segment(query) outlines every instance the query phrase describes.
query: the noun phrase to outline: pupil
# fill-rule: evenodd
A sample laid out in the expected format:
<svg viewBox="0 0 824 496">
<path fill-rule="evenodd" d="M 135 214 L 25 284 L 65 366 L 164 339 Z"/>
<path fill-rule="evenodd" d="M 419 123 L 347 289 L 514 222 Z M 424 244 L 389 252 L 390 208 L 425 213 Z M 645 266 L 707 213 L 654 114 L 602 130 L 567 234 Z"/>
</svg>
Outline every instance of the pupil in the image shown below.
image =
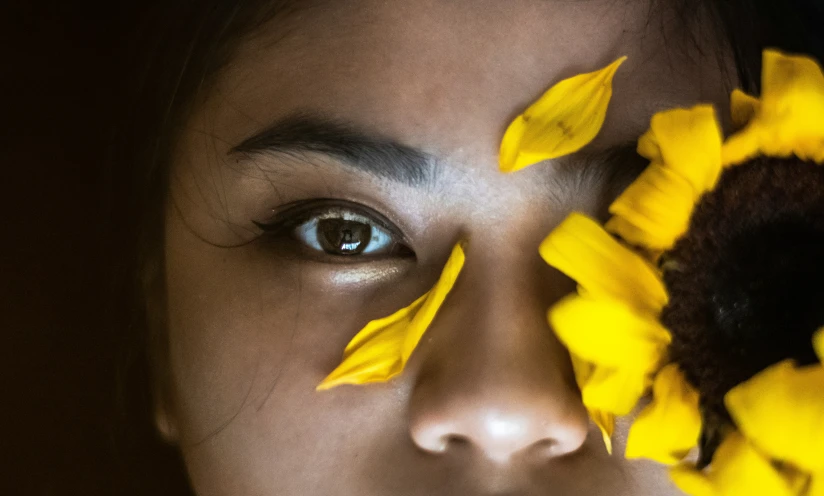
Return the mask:
<svg viewBox="0 0 824 496">
<path fill-rule="evenodd" d="M 341 219 L 323 219 L 318 224 L 319 235 L 318 238 L 322 247 L 327 253 L 339 255 L 354 255 L 362 253 L 369 244 L 371 237 L 371 226 L 360 222 Z"/>
</svg>

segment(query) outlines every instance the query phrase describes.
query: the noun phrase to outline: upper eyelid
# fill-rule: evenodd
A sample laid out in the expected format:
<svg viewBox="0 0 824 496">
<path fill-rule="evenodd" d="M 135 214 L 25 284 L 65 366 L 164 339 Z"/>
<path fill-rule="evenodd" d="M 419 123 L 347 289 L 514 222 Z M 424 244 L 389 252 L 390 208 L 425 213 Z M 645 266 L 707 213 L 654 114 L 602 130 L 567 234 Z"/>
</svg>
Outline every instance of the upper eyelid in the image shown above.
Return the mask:
<svg viewBox="0 0 824 496">
<path fill-rule="evenodd" d="M 336 207 L 332 207 L 326 210 L 322 209 L 317 210 L 313 215 L 307 215 L 308 218 L 328 219 L 329 218 L 344 218 L 344 220 L 364 220 L 369 222 L 373 221 L 372 217 L 360 213 L 353 209 Z M 354 214 L 347 217 L 346 215 L 340 215 L 344 213 Z M 338 213 L 337 217 L 333 214 Z"/>
<path fill-rule="evenodd" d="M 278 231 L 293 228 L 325 212 L 348 210 L 368 221 L 373 222 L 403 242 L 407 243 L 407 238 L 401 230 L 382 215 L 367 206 L 343 200 L 329 199 L 317 199 L 300 202 L 283 207 L 269 222 L 254 222 L 255 225 L 266 232 Z"/>
</svg>

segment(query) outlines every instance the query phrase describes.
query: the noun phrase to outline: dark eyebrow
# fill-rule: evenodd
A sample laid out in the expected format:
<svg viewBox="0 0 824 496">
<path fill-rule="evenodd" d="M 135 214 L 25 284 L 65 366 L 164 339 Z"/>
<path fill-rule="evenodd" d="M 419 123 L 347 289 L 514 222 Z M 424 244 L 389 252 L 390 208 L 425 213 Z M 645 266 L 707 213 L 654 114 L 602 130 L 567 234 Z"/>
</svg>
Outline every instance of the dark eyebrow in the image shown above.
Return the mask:
<svg viewBox="0 0 824 496">
<path fill-rule="evenodd" d="M 327 155 L 337 159 L 350 166 L 381 178 L 385 178 L 413 186 L 420 186 L 433 182 L 437 171 L 437 160 L 433 156 L 415 148 L 404 145 L 378 135 L 374 135 L 360 130 L 351 124 L 315 115 L 301 113 L 292 115 L 278 121 L 232 148 L 229 153 L 236 153 L 250 155 L 273 153 L 293 154 L 298 153 L 318 153 Z"/>
</svg>

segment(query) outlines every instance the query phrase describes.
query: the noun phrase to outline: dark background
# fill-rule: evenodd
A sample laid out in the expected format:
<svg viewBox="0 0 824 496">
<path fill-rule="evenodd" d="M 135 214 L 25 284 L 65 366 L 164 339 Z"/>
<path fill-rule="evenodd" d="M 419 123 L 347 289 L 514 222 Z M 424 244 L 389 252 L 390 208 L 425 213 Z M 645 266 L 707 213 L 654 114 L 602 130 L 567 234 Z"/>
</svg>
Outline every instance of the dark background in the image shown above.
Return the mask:
<svg viewBox="0 0 824 496">
<path fill-rule="evenodd" d="M 119 418 L 115 403 L 115 376 L 124 326 L 112 324 L 112 296 L 118 288 L 115 278 L 133 241 L 128 221 L 135 212 L 118 212 L 114 185 L 129 184 L 130 166 L 114 156 L 116 138 L 128 128 L 147 58 L 172 50 L 163 44 L 176 35 L 184 41 L 189 35 L 175 28 L 151 48 L 139 46 L 137 33 L 146 20 L 166 16 L 171 0 L 49 1 L 0 1 L 0 168 L 0 394 L 0 496 L 57 495 L 109 496 L 186 494 L 185 482 L 172 449 L 164 449 L 153 437 L 150 423 L 129 431 L 142 442 L 132 458 L 121 456 L 114 443 Z M 822 27 L 824 0 L 729 0 L 713 2 L 737 51 L 744 88 L 757 92 L 761 50 L 767 46 L 808 53 L 824 61 Z M 218 4 L 220 0 L 190 0 L 182 2 L 200 9 L 200 2 Z M 123 481 L 126 470 L 147 482 Z"/>
<path fill-rule="evenodd" d="M 3 125 L 0 131 L 0 216 L 0 337 L 0 418 L 3 432 L 0 442 L 0 495 L 119 495 L 115 480 L 117 462 L 113 454 L 111 428 L 115 331 L 104 326 L 105 304 L 112 264 L 117 262 L 116 250 L 112 250 L 108 220 L 117 218 L 117 212 L 107 212 L 106 182 L 119 171 L 109 158 L 114 136 L 130 96 L 134 67 L 134 47 L 129 43 L 138 20 L 150 7 L 150 2 L 116 1 L 108 2 L 26 2 L 0 7 L 0 83 Z"/>
</svg>

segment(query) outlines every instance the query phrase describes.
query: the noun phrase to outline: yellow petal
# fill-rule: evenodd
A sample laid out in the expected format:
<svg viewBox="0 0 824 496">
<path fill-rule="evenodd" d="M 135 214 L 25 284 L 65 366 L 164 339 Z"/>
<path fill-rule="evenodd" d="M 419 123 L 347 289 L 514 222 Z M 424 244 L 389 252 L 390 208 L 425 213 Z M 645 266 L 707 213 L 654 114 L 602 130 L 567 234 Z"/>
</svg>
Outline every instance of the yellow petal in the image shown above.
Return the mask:
<svg viewBox="0 0 824 496">
<path fill-rule="evenodd" d="M 588 412 L 591 419 L 601 431 L 607 452 L 611 455 L 613 450 L 612 441 L 615 425 L 615 416 L 609 413 L 596 410 L 589 410 Z M 591 376 L 595 369 L 595 366 L 578 357 L 574 353 L 570 353 L 570 359 L 579 389 L 583 389 L 583 387 Z"/>
<path fill-rule="evenodd" d="M 692 466 L 688 464 L 681 464 L 672 467 L 669 472 L 670 477 L 674 484 L 684 493 L 690 496 L 718 496 L 710 479 L 702 472 L 697 470 Z"/>
<path fill-rule="evenodd" d="M 546 262 L 578 282 L 580 287 L 595 299 L 608 298 L 621 300 L 636 310 L 657 316 L 667 301 L 666 290 L 655 268 L 635 253 L 621 244 L 606 232 L 598 223 L 582 214 L 573 213 L 548 235 L 541 245 L 539 251 Z"/>
<path fill-rule="evenodd" d="M 459 243 L 454 248 L 439 279 L 433 289 L 428 292 L 410 305 L 387 317 L 369 322 L 350 342 L 345 349 L 342 363 L 317 386 L 317 390 L 326 390 L 344 384 L 362 384 L 387 381 L 401 373 L 409 358 L 436 314 L 458 277 L 465 259 L 463 248 Z"/>
<path fill-rule="evenodd" d="M 775 459 L 789 462 L 802 469 L 812 472 L 824 472 L 824 368 L 820 365 L 797 368 L 790 359 L 766 369 L 748 381 L 732 389 L 725 397 L 726 406 L 739 429 L 760 449 Z"/>
<path fill-rule="evenodd" d="M 640 458 L 647 458 L 663 464 L 672 465 L 680 462 L 698 443 L 702 422 L 699 407 L 699 393 L 688 383 L 676 364 L 669 364 L 658 372 L 653 383 L 653 400 L 638 416 L 629 432 L 625 457 L 629 459 Z"/>
<path fill-rule="evenodd" d="M 594 139 L 602 127 L 612 94 L 612 80 L 618 68 L 627 57 L 622 57 L 599 71 L 574 76 L 557 83 L 511 123 L 504 135 L 500 151 L 500 171 L 513 172 L 538 162 L 564 156 L 579 150 Z"/>
<path fill-rule="evenodd" d="M 613 452 L 612 437 L 614 433 L 615 425 L 615 415 L 597 410 L 590 410 L 589 413 L 590 417 L 596 425 L 600 429 L 607 453 L 611 455 Z"/>
<path fill-rule="evenodd" d="M 733 125 L 739 128 L 743 127 L 751 121 L 760 109 L 760 101 L 756 98 L 736 88 L 731 95 L 731 114 Z"/>
<path fill-rule="evenodd" d="M 814 336 L 813 342 L 815 350 L 820 362 L 824 363 L 824 327 L 823 327 L 817 331 Z"/>
<path fill-rule="evenodd" d="M 670 473 L 673 482 L 685 493 L 694 496 L 752 496 L 756 495 L 773 496 L 795 496 L 782 474 L 765 458 L 750 445 L 740 433 L 734 431 L 722 443 L 713 457 L 712 463 L 706 472 L 699 472 L 684 465 L 674 467 Z"/>
<path fill-rule="evenodd" d="M 711 105 L 699 105 L 689 109 L 672 109 L 657 113 L 652 118 L 649 132 L 639 140 L 638 152 L 657 162 L 661 162 L 684 179 L 692 186 L 695 199 L 715 186 L 721 171 L 721 148 L 723 137 L 714 109 Z"/>
<path fill-rule="evenodd" d="M 628 242 L 651 250 L 662 251 L 670 249 L 679 238 L 687 231 L 696 200 L 693 188 L 687 180 L 666 166 L 659 163 L 653 163 L 623 192 L 608 209 L 615 216 L 607 222 L 606 228 L 620 236 Z"/>
<path fill-rule="evenodd" d="M 805 496 L 824 496 L 824 473 L 813 475 L 808 492 Z"/>
<path fill-rule="evenodd" d="M 588 412 L 591 419 L 601 431 L 607 452 L 611 455 L 613 450 L 612 442 L 615 426 L 615 416 L 607 412 L 591 409 Z M 570 358 L 579 389 L 582 389 L 592 375 L 595 369 L 594 365 L 578 357 L 574 353 L 570 353 Z"/>
<path fill-rule="evenodd" d="M 648 129 L 638 140 L 636 150 L 639 155 L 648 159 L 652 162 L 663 162 L 663 156 L 661 152 L 661 148 L 654 131 L 652 129 Z"/>
<path fill-rule="evenodd" d="M 574 374 L 579 388 L 582 388 L 594 371 L 594 365 L 575 355 L 574 353 L 570 352 L 570 360 L 572 364 Z"/>
<path fill-rule="evenodd" d="M 791 489 L 792 494 L 797 495 L 811 496 L 809 489 L 814 481 L 810 474 L 803 472 L 792 466 L 787 464 L 783 464 L 780 469 L 782 475 Z"/>
<path fill-rule="evenodd" d="M 646 392 L 650 384 L 649 374 L 635 370 L 620 370 L 601 367 L 596 367 L 593 373 L 582 389 L 582 401 L 589 411 L 596 411 L 619 415 L 627 415 L 632 411 L 640 399 Z"/>
<path fill-rule="evenodd" d="M 730 165 L 740 163 L 760 154 L 771 156 L 784 157 L 794 154 L 802 159 L 821 161 L 824 157 L 824 100 L 824 76 L 818 63 L 809 57 L 785 55 L 775 50 L 765 50 L 763 57 L 762 92 L 760 104 L 747 126 L 740 132 L 730 137 L 724 145 L 724 165 Z"/>
<path fill-rule="evenodd" d="M 654 316 L 641 314 L 619 301 L 606 299 L 596 300 L 590 297 L 573 294 L 564 298 L 550 308 L 548 315 L 549 322 L 559 339 L 573 355 L 598 366 L 613 368 L 632 369 L 643 372 L 652 372 L 659 367 L 671 339 L 671 335 Z"/>
</svg>

